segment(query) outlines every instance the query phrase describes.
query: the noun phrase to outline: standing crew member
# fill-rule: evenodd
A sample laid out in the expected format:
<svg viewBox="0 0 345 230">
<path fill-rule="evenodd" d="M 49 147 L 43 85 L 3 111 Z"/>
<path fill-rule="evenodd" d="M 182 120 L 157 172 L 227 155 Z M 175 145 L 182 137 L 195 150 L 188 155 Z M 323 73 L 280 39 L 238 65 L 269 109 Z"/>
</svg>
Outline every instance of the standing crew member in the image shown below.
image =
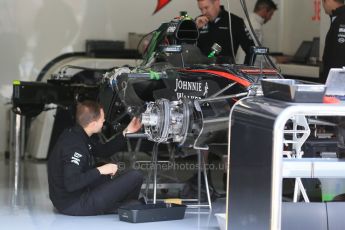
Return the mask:
<svg viewBox="0 0 345 230">
<path fill-rule="evenodd" d="M 261 46 L 264 46 L 264 40 L 263 25 L 270 21 L 274 13 L 277 9 L 277 5 L 271 0 L 257 0 L 253 12 L 249 15 L 249 19 L 252 25 L 255 34 Z M 245 53 L 240 49 L 237 56 L 238 60 L 244 60 L 245 56 Z M 261 66 L 261 58 L 256 58 L 254 65 L 257 66 Z M 248 20 L 245 20 L 245 24 L 248 29 L 250 29 L 249 25 L 249 24 Z M 250 30 L 250 34 L 254 39 L 254 37 L 251 30 Z M 259 43 L 255 45 L 259 46 Z"/>
<path fill-rule="evenodd" d="M 222 47 L 222 48 L 217 61 L 221 63 L 233 63 L 239 46 L 245 51 L 246 55 L 245 63 L 248 64 L 250 59 L 250 47 L 255 45 L 248 31 L 245 26 L 243 19 L 231 13 L 231 22 L 232 42 L 230 38 L 229 18 L 229 14 L 220 3 L 220 0 L 197 0 L 199 8 L 202 14 L 196 18 L 196 23 L 200 33 L 198 41 L 198 46 L 204 55 L 209 55 L 212 51 L 211 47 L 216 43 Z"/>
<path fill-rule="evenodd" d="M 110 141 L 104 144 L 95 144 L 90 140 L 91 135 L 100 132 L 104 121 L 104 111 L 98 103 L 91 101 L 78 102 L 76 116 L 77 124 L 72 128 L 64 131 L 59 138 L 50 155 L 48 162 L 48 170 L 49 196 L 55 208 L 60 212 L 64 214 L 81 216 L 88 215 L 96 215 L 116 212 L 118 207 L 124 202 L 138 198 L 143 180 L 143 176 L 139 171 L 133 170 L 111 179 L 117 173 L 118 165 L 109 163 L 98 167 L 94 167 L 94 156 L 106 157 L 112 155 L 116 149 L 120 148 L 126 144 L 125 138 L 121 135 Z M 138 118 L 134 118 L 129 124 L 125 130 L 130 133 L 138 131 L 142 126 Z"/>
<path fill-rule="evenodd" d="M 253 13 L 250 14 L 249 17 L 250 20 L 255 33 L 260 43 L 262 44 L 264 39 L 263 32 L 263 25 L 270 21 L 274 13 L 277 9 L 277 5 L 271 0 L 257 0 L 256 4 L 255 5 Z M 247 28 L 249 28 L 249 25 L 247 20 L 245 20 L 245 25 L 246 23 Z"/>
<path fill-rule="evenodd" d="M 345 64 L 345 9 L 344 0 L 323 0 L 322 2 L 325 13 L 329 15 L 331 19 L 331 23 L 330 28 L 326 36 L 324 51 L 323 56 L 321 72 L 320 77 L 320 82 L 325 83 L 329 72 L 331 68 L 342 68 Z"/>
</svg>

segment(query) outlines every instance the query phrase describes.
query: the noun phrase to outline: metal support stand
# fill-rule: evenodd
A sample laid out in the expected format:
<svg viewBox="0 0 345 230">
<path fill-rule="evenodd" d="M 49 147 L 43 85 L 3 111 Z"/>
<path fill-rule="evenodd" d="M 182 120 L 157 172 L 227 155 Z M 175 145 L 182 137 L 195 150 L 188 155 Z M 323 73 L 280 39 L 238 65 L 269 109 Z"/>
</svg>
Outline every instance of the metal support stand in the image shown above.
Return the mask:
<svg viewBox="0 0 345 230">
<path fill-rule="evenodd" d="M 285 145 L 290 144 L 292 144 L 292 151 L 283 152 L 287 157 L 288 158 L 293 158 L 300 159 L 302 158 L 304 153 L 301 150 L 302 146 L 305 142 L 309 136 L 311 132 L 309 126 L 309 125 L 305 116 L 293 116 L 291 119 L 293 123 L 293 127 L 292 130 L 284 130 L 284 142 L 283 142 Z M 302 182 L 301 177 L 297 177 L 296 179 L 295 177 L 295 183 L 293 201 L 295 203 L 299 201 L 300 194 L 302 194 L 304 201 L 308 203 L 310 202 L 308 197 L 304 186 Z M 291 139 L 291 138 L 288 137 L 292 134 L 292 140 L 288 140 Z"/>
<path fill-rule="evenodd" d="M 156 204 L 157 194 L 157 165 L 158 155 L 157 157 L 158 153 L 158 144 L 155 144 L 153 154 L 154 173 L 153 190 L 153 203 Z"/>
<path fill-rule="evenodd" d="M 20 202 L 19 199 L 20 188 L 22 187 L 23 183 L 22 178 L 21 180 L 22 175 L 21 171 L 22 171 L 21 159 L 24 157 L 25 149 L 24 150 L 25 144 L 25 117 L 14 113 L 11 110 L 10 119 L 10 158 L 11 163 L 10 172 L 10 176 L 9 180 L 10 180 L 11 187 L 13 191 L 11 195 L 11 205 L 14 207 L 18 206 Z"/>
<path fill-rule="evenodd" d="M 205 160 L 204 155 L 201 151 L 202 150 L 197 150 L 198 160 L 198 192 L 197 203 L 196 205 L 190 204 L 189 203 L 188 207 L 193 208 L 209 208 L 210 212 L 212 209 L 212 205 L 209 188 L 208 180 L 207 175 L 206 164 Z M 205 186 L 207 197 L 207 204 L 202 204 L 201 201 L 201 187 L 202 183 L 201 180 L 201 170 L 203 171 Z"/>
<path fill-rule="evenodd" d="M 202 165 L 203 166 L 203 170 L 205 182 L 206 191 L 207 195 L 208 205 L 209 209 L 212 210 L 212 206 L 210 194 L 208 180 L 207 175 L 206 164 L 204 156 L 201 152 L 202 151 L 198 150 L 198 154 L 200 157 L 200 161 L 198 156 L 198 160 L 199 166 L 200 169 Z M 198 186 L 199 186 L 199 193 L 201 190 L 201 180 Z M 200 198 L 199 196 L 199 202 L 200 200 L 201 196 Z"/>
<path fill-rule="evenodd" d="M 203 153 L 199 150 L 197 150 L 198 160 L 198 192 L 197 199 L 192 199 L 182 200 L 185 201 L 197 201 L 196 205 L 191 204 L 187 205 L 188 207 L 193 208 L 203 208 L 201 207 L 209 208 L 209 210 L 212 210 L 211 196 L 210 196 L 208 180 L 207 176 L 206 165 Z M 152 199 L 153 204 L 156 204 L 157 200 L 157 173 L 158 151 L 158 146 L 159 145 L 155 144 L 152 154 L 152 163 L 151 161 L 153 168 L 153 201 Z M 203 171 L 205 186 L 206 191 L 207 195 L 207 204 L 202 204 L 201 201 L 201 172 Z M 150 170 L 148 174 L 148 177 L 146 182 L 145 191 L 146 197 L 148 197 L 148 191 L 149 191 L 152 172 L 152 170 Z"/>
</svg>

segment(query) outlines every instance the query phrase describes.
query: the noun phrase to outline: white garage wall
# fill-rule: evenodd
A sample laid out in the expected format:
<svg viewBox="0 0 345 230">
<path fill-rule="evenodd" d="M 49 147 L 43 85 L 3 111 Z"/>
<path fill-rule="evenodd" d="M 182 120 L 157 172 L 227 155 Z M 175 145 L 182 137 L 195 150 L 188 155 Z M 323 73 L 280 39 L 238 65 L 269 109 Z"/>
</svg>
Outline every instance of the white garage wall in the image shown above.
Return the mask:
<svg viewBox="0 0 345 230">
<path fill-rule="evenodd" d="M 313 21 L 312 18 L 314 15 L 314 0 L 283 0 L 281 6 L 282 10 L 281 18 L 280 37 L 279 46 L 281 51 L 287 54 L 294 54 L 300 44 L 304 40 L 311 40 L 315 37 L 320 37 L 320 21 Z"/>
<path fill-rule="evenodd" d="M 9 84 L 11 79 L 29 79 L 34 80 L 41 68 L 52 59 L 62 53 L 75 51 L 84 51 L 85 39 L 102 39 L 123 40 L 127 41 L 128 32 L 147 33 L 158 27 L 162 22 L 166 22 L 174 17 L 179 15 L 179 11 L 186 10 L 192 15 L 197 15 L 199 12 L 195 1 L 174 0 L 168 5 L 155 15 L 152 14 L 156 6 L 157 0 L 43 0 L 2 0 L 0 3 L 0 34 L 1 38 L 0 47 L 1 51 L 0 58 L 0 68 L 2 71 L 1 83 Z"/>
</svg>

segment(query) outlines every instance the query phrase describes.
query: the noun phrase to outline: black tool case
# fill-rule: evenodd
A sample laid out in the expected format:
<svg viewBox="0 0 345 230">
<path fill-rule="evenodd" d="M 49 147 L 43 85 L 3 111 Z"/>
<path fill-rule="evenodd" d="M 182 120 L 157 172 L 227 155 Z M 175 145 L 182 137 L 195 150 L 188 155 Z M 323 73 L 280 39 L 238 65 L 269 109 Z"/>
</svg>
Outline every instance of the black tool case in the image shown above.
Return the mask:
<svg viewBox="0 0 345 230">
<path fill-rule="evenodd" d="M 153 222 L 160 221 L 174 220 L 183 219 L 185 214 L 186 205 L 169 204 L 161 203 L 156 204 L 149 204 L 137 205 L 121 207 L 118 210 L 119 217 L 121 221 L 129 222 L 134 223 Z"/>
</svg>

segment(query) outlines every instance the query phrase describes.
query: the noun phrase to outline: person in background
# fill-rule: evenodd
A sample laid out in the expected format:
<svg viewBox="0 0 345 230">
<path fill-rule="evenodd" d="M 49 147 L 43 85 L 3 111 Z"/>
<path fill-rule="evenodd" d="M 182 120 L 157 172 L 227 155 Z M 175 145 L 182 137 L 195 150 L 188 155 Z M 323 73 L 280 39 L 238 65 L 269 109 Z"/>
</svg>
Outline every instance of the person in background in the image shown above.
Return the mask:
<svg viewBox="0 0 345 230">
<path fill-rule="evenodd" d="M 327 79 L 329 72 L 331 68 L 342 68 L 345 64 L 345 9 L 344 0 L 322 0 L 322 2 L 325 13 L 329 15 L 331 20 L 331 24 L 328 32 L 326 36 L 324 51 L 322 60 L 322 64 L 320 72 L 320 83 L 325 83 Z"/>
<path fill-rule="evenodd" d="M 197 0 L 197 4 L 202 14 L 195 19 L 199 32 L 199 38 L 197 44 L 204 55 L 208 56 L 212 51 L 212 46 L 216 43 L 222 47 L 221 51 L 217 57 L 217 63 L 234 63 L 236 54 L 240 45 L 246 54 L 245 63 L 248 64 L 250 59 L 250 47 L 255 45 L 248 31 L 245 26 L 243 19 L 231 13 L 231 23 L 232 41 L 230 37 L 229 18 L 229 14 L 220 3 L 220 0 Z"/>
<path fill-rule="evenodd" d="M 263 35 L 263 25 L 270 21 L 274 13 L 277 9 L 277 5 L 271 0 L 257 0 L 256 4 L 255 5 L 253 13 L 250 14 L 249 17 L 250 20 L 255 33 L 260 43 L 261 43 L 262 45 L 264 36 Z M 247 20 L 245 20 L 245 24 L 249 29 L 249 25 Z"/>
<path fill-rule="evenodd" d="M 278 9 L 276 4 L 271 0 L 257 0 L 256 4 L 255 4 L 253 12 L 249 14 L 249 18 L 253 28 L 254 32 L 258 39 L 258 42 L 263 46 L 264 39 L 263 26 L 265 24 L 269 21 L 270 21 L 276 10 Z M 244 60 L 246 54 L 242 51 L 244 50 L 239 50 L 237 58 L 237 60 Z M 246 21 L 245 19 L 245 24 L 246 26 L 249 30 L 252 37 L 253 38 L 254 38 L 247 19 Z M 261 60 L 258 56 L 254 64 L 256 66 L 260 66 L 261 64 Z M 260 44 L 256 44 L 257 46 Z"/>
<path fill-rule="evenodd" d="M 48 160 L 48 172 L 49 196 L 55 208 L 62 214 L 79 216 L 104 214 L 111 213 L 116 213 L 118 207 L 126 202 L 137 200 L 142 186 L 143 178 L 142 173 L 136 170 L 127 171 L 121 175 L 117 175 L 118 167 L 116 164 L 108 163 L 98 167 L 95 166 L 94 157 L 105 157 L 109 156 L 126 144 L 125 138 L 122 134 L 104 144 L 96 144 L 92 142 L 90 138 L 92 135 L 100 132 L 102 128 L 104 120 L 104 112 L 101 106 L 97 102 L 91 101 L 84 101 L 77 104 L 76 118 L 77 124 L 72 128 L 65 130 L 60 136 L 52 151 Z M 141 124 L 138 118 L 133 118 L 123 133 L 132 133 L 137 131 L 141 128 Z"/>
</svg>

